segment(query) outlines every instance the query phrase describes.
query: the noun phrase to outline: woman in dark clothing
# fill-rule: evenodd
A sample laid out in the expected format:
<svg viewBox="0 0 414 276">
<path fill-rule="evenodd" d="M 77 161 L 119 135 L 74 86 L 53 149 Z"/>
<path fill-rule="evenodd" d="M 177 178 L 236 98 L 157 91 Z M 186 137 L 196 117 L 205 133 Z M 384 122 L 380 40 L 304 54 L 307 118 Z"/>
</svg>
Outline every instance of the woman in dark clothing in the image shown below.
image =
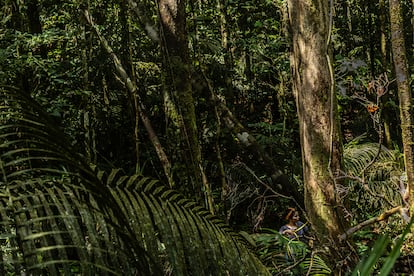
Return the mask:
<svg viewBox="0 0 414 276">
<path fill-rule="evenodd" d="M 301 220 L 300 222 L 299 212 L 294 208 L 288 208 L 285 218 L 288 222 L 279 229 L 279 233 L 283 235 L 284 235 L 290 239 L 297 239 L 306 242 L 306 240 L 305 236 L 309 230 L 309 229 Z"/>
</svg>

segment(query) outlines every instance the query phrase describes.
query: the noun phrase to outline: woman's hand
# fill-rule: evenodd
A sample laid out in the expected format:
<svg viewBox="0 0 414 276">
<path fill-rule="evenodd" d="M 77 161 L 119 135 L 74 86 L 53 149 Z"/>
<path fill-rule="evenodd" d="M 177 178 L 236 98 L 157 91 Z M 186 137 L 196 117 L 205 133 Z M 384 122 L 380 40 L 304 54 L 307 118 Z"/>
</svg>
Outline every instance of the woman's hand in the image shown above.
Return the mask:
<svg viewBox="0 0 414 276">
<path fill-rule="evenodd" d="M 287 229 L 283 231 L 282 234 L 287 235 L 295 235 L 295 231 L 291 229 Z"/>
</svg>

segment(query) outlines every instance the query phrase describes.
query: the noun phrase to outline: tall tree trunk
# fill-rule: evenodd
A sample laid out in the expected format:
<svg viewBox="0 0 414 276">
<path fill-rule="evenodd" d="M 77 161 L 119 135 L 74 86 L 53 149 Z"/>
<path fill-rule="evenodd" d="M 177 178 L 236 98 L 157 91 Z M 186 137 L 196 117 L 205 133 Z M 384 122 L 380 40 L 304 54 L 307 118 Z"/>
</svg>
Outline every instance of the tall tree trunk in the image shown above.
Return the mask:
<svg viewBox="0 0 414 276">
<path fill-rule="evenodd" d="M 171 187 L 175 187 L 171 171 L 171 165 L 167 156 L 164 151 L 148 117 L 146 115 L 146 110 L 138 92 L 138 89 L 135 83 L 132 82 L 130 77 L 127 75 L 126 71 L 117 56 L 109 45 L 108 41 L 104 38 L 95 24 L 88 10 L 84 10 L 83 14 L 86 20 L 91 26 L 95 32 L 99 39 L 102 45 L 110 56 L 115 66 L 116 71 L 131 95 L 135 98 L 134 102 L 138 103 L 137 108 L 138 114 L 145 128 L 159 158 L 164 170 L 168 183 Z"/>
<path fill-rule="evenodd" d="M 365 12 L 366 26 L 368 33 L 369 41 L 368 45 L 369 49 L 367 49 L 367 53 L 368 57 L 370 72 L 372 78 L 374 78 L 375 77 L 377 73 L 375 69 L 376 69 L 375 63 L 376 55 L 376 44 L 378 43 L 376 40 L 376 34 L 378 31 L 374 21 L 373 20 L 373 14 L 375 14 L 375 7 L 376 3 L 373 1 L 367 1 L 366 4 Z"/>
<path fill-rule="evenodd" d="M 401 4 L 399 0 L 390 0 L 389 2 L 391 30 L 392 49 L 396 78 L 398 89 L 400 114 L 403 148 L 404 155 L 405 169 L 407 176 L 408 187 L 407 188 L 407 194 L 405 198 L 410 205 L 411 216 L 414 211 L 414 145 L 413 122 L 413 111 L 412 98 L 410 86 L 409 72 L 405 45 L 403 19 L 401 13 Z"/>
<path fill-rule="evenodd" d="M 389 46 L 387 40 L 387 25 L 388 27 L 387 19 L 387 15 L 386 17 L 387 12 L 386 1 L 384 0 L 379 0 L 379 20 L 381 33 L 380 40 L 381 58 L 381 62 L 382 72 L 386 72 L 388 67 L 389 50 Z M 388 149 L 393 149 L 393 142 L 390 129 L 391 129 L 390 124 L 392 115 L 390 116 L 390 112 L 382 112 L 383 116 L 384 134 L 385 143 Z M 389 95 L 384 96 L 389 98 Z"/>
<path fill-rule="evenodd" d="M 302 150 L 303 173 L 305 196 L 305 205 L 309 220 L 313 228 L 322 242 L 333 245 L 331 252 L 335 254 L 341 254 L 338 249 L 339 243 L 339 235 L 345 230 L 346 224 L 342 210 L 340 201 L 337 197 L 336 188 L 339 183 L 337 179 L 341 168 L 342 149 L 339 125 L 337 115 L 337 106 L 330 60 L 330 31 L 332 15 L 329 8 L 329 2 L 314 0 L 288 0 L 288 8 L 293 48 L 291 56 L 291 62 L 293 78 L 293 89 L 296 100 L 300 131 L 300 138 Z M 336 260 L 342 256 L 333 255 Z"/>
<path fill-rule="evenodd" d="M 87 159 L 87 161 L 93 164 L 97 164 L 96 134 L 94 123 L 96 119 L 96 112 L 94 104 L 91 104 L 91 100 L 90 98 L 84 103 L 86 106 L 83 116 L 84 138 L 84 144 L 85 156 Z M 89 75 L 90 63 L 89 65 L 90 59 L 91 51 L 89 50 L 91 45 L 92 37 L 88 31 L 86 25 L 84 25 L 80 28 L 82 28 L 81 38 L 80 38 L 82 47 L 80 47 L 81 56 L 83 73 L 82 77 L 83 85 L 83 89 L 91 89 L 90 86 L 91 81 Z M 105 94 L 106 88 L 106 79 L 102 78 L 103 90 Z M 85 1 L 84 5 L 89 9 L 90 6 L 89 1 Z M 109 102 L 104 95 L 104 102 L 109 105 Z"/>
<path fill-rule="evenodd" d="M 120 20 L 123 27 L 122 32 L 122 38 L 124 43 L 121 45 L 126 45 L 126 47 L 121 48 L 121 53 L 120 51 L 122 65 L 124 64 L 127 74 L 130 76 L 131 80 L 135 86 L 137 85 L 136 78 L 135 70 L 134 66 L 133 61 L 131 38 L 130 13 L 129 13 L 131 1 L 123 0 L 120 3 Z M 140 117 L 139 112 L 139 103 L 136 96 L 129 93 L 128 95 L 129 105 L 132 112 L 133 130 L 134 150 L 135 168 L 135 172 L 139 173 L 141 165 L 140 165 L 139 128 Z"/>
<path fill-rule="evenodd" d="M 387 67 L 388 63 L 388 48 L 389 50 L 387 43 L 387 28 L 386 11 L 387 11 L 386 7 L 385 0 L 379 0 L 379 9 L 378 9 L 380 13 L 379 16 L 380 29 L 381 33 L 380 40 L 381 58 L 382 72 L 386 72 Z"/>
<path fill-rule="evenodd" d="M 233 69 L 233 59 L 232 54 L 230 50 L 229 44 L 230 34 L 228 23 L 227 4 L 225 4 L 225 0 L 217 0 L 217 5 L 218 9 L 220 26 L 221 42 L 222 47 L 224 51 L 224 62 L 227 69 L 224 74 L 225 81 L 226 85 L 226 97 L 232 101 L 234 100 L 233 90 L 232 77 L 231 73 Z"/>
<path fill-rule="evenodd" d="M 159 10 L 162 35 L 161 43 L 164 56 L 164 65 L 167 73 L 169 86 L 172 91 L 177 103 L 181 118 L 181 134 L 182 141 L 181 148 L 184 153 L 182 160 L 189 169 L 188 175 L 189 181 L 189 187 L 184 187 L 191 192 L 199 200 L 204 198 L 206 202 L 206 206 L 210 211 L 214 212 L 212 197 L 210 188 L 205 176 L 202 164 L 201 150 L 198 138 L 198 132 L 196 123 L 195 106 L 194 100 L 192 92 L 190 66 L 190 62 L 186 23 L 185 0 L 159 0 Z M 204 197 L 201 195 L 204 190 Z"/>
</svg>

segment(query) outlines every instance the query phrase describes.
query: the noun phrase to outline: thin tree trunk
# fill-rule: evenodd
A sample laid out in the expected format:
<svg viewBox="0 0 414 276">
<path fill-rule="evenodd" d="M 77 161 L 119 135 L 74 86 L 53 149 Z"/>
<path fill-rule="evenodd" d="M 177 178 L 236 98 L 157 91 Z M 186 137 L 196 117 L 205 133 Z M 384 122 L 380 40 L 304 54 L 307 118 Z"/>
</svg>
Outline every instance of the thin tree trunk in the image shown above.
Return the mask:
<svg viewBox="0 0 414 276">
<path fill-rule="evenodd" d="M 87 160 L 93 164 L 97 164 L 96 136 L 95 129 L 93 123 L 96 117 L 96 111 L 93 104 L 90 104 L 90 99 L 88 99 L 86 103 L 86 107 L 84 111 L 83 117 L 84 137 L 84 148 Z M 90 89 L 89 69 L 90 53 L 90 48 L 91 36 L 87 32 L 85 24 L 82 28 L 82 32 L 81 39 L 82 43 L 81 52 L 83 71 L 83 75 L 82 82 L 83 80 L 84 89 Z M 109 104 L 109 101 L 107 101 L 106 93 L 107 89 L 106 84 L 106 79 L 102 77 L 102 85 L 104 93 L 105 104 Z M 85 4 L 89 9 L 89 0 Z M 91 116 L 89 108 L 92 107 L 92 116 Z"/>
<path fill-rule="evenodd" d="M 132 1 L 122 0 L 120 3 L 121 12 L 120 13 L 121 23 L 123 27 L 122 31 L 124 36 L 122 38 L 124 42 L 123 45 L 127 45 L 120 54 L 122 58 L 122 64 L 124 64 L 128 70 L 125 72 L 129 75 L 134 86 L 136 86 L 136 81 L 135 70 L 133 62 L 132 53 L 131 37 L 130 14 L 129 9 Z M 140 170 L 140 164 L 139 159 L 140 155 L 139 140 L 139 128 L 140 116 L 138 111 L 139 107 L 139 103 L 136 97 L 130 93 L 129 102 L 130 108 L 132 112 L 133 128 L 133 136 L 135 152 L 134 151 L 135 167 L 135 171 L 137 174 Z"/>
<path fill-rule="evenodd" d="M 379 0 L 379 13 L 380 11 L 379 18 L 381 34 L 381 39 L 380 37 L 381 45 L 380 44 L 381 53 L 382 71 L 385 72 L 387 68 L 388 62 L 387 55 L 388 57 L 387 37 L 387 32 L 386 28 L 387 24 L 386 15 L 386 11 L 385 0 Z"/>
<path fill-rule="evenodd" d="M 346 13 L 347 23 L 349 33 L 351 36 L 352 37 L 353 30 L 352 23 L 352 18 L 351 9 L 350 5 L 349 0 L 345 0 L 346 9 Z"/>
<path fill-rule="evenodd" d="M 88 11 L 84 9 L 84 15 L 87 21 L 92 27 L 97 35 L 102 45 L 108 53 L 114 63 L 116 71 L 124 83 L 124 84 L 133 97 L 134 97 L 139 104 L 137 106 L 140 117 L 148 133 L 150 140 L 154 147 L 162 165 L 169 185 L 174 188 L 174 183 L 173 178 L 171 172 L 171 165 L 168 158 L 163 149 L 160 142 L 153 129 L 149 119 L 146 115 L 145 108 L 139 96 L 137 87 L 131 80 L 127 74 L 120 61 L 111 48 L 106 40 L 101 34 L 99 30 L 94 23 Z"/>
<path fill-rule="evenodd" d="M 375 26 L 375 22 L 373 20 L 373 16 L 371 15 L 375 13 L 375 4 L 377 4 L 373 1 L 368 1 L 367 4 L 365 17 L 367 21 L 366 24 L 367 29 L 369 38 L 369 48 L 367 51 L 370 68 L 371 77 L 373 78 L 377 73 L 375 69 L 376 69 L 375 63 L 376 55 L 376 47 L 378 42 L 376 40 L 376 35 L 377 29 L 376 31 L 377 26 Z"/>
<path fill-rule="evenodd" d="M 381 33 L 380 40 L 381 58 L 382 72 L 386 72 L 388 67 L 388 57 L 389 57 L 388 53 L 389 49 L 387 41 L 387 25 L 386 14 L 387 10 L 385 4 L 385 0 L 379 0 L 379 20 Z M 390 126 L 390 119 L 389 112 L 382 112 L 384 121 L 383 123 L 384 129 L 384 137 L 387 148 L 392 149 L 393 147 L 393 143 L 391 135 Z M 389 97 L 388 95 L 385 97 Z"/>
<path fill-rule="evenodd" d="M 403 147 L 405 167 L 408 185 L 407 190 L 408 194 L 404 197 L 409 201 L 410 215 L 412 216 L 414 212 L 414 145 L 413 122 L 413 108 L 408 65 L 405 45 L 403 19 L 401 13 L 401 4 L 399 0 L 390 0 L 389 2 L 391 29 L 392 51 L 394 63 L 399 100 L 401 126 Z"/>
<path fill-rule="evenodd" d="M 230 101 L 234 101 L 234 96 L 232 79 L 233 63 L 233 56 L 229 46 L 230 34 L 228 20 L 227 6 L 225 3 L 226 0 L 217 0 L 217 3 L 219 15 L 221 42 L 222 47 L 224 50 L 224 61 L 226 70 L 224 74 L 226 87 L 226 98 L 230 100 Z"/>
</svg>

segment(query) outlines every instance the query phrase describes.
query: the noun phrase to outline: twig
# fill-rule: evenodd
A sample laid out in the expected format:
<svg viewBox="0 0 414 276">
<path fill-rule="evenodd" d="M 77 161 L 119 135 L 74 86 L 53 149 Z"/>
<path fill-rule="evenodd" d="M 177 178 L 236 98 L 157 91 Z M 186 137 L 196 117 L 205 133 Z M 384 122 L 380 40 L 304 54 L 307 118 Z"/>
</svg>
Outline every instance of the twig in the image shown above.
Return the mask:
<svg viewBox="0 0 414 276">
<path fill-rule="evenodd" d="M 382 194 L 378 194 L 371 190 L 365 182 L 365 179 L 360 177 L 356 176 L 349 175 L 342 171 L 343 174 L 344 175 L 336 178 L 341 179 L 349 179 L 354 180 L 360 182 L 363 189 L 371 195 L 371 196 L 380 198 L 386 202 L 389 206 L 395 206 L 390 200 L 383 195 Z"/>
<path fill-rule="evenodd" d="M 277 275 L 284 275 L 282 274 L 286 271 L 289 271 L 296 267 L 297 266 L 306 259 L 306 255 L 304 256 L 300 259 L 294 263 L 292 265 L 288 266 L 279 272 Z"/>
</svg>

